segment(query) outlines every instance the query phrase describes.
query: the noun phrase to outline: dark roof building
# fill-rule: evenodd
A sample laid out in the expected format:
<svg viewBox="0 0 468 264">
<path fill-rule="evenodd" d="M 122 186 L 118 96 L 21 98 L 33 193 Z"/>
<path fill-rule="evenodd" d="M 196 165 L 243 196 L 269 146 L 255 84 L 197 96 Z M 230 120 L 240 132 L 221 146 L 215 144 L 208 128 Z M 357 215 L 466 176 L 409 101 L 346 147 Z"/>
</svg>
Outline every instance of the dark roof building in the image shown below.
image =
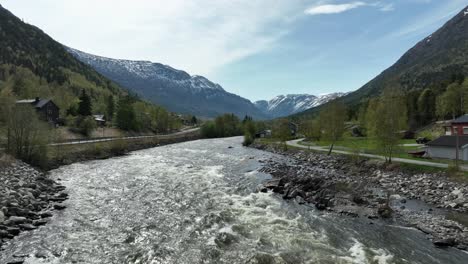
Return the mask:
<svg viewBox="0 0 468 264">
<path fill-rule="evenodd" d="M 456 119 L 451 122 L 453 124 L 458 124 L 467 123 L 468 125 L 468 115 L 464 114 L 466 115 L 460 116 L 460 117 Z"/>
<path fill-rule="evenodd" d="M 426 144 L 426 145 L 430 146 L 447 147 L 456 147 L 457 143 L 457 137 L 455 136 L 442 136 L 438 138 Z M 468 145 L 468 136 L 459 136 L 458 139 L 458 144 L 459 148 L 464 147 L 462 146 Z"/>
<path fill-rule="evenodd" d="M 55 124 L 57 124 L 59 117 L 59 109 L 57 105 L 50 99 L 41 99 L 37 97 L 36 99 L 19 100 L 15 103 L 17 104 L 32 105 L 36 110 L 38 112 L 42 119 L 48 122 Z"/>
</svg>

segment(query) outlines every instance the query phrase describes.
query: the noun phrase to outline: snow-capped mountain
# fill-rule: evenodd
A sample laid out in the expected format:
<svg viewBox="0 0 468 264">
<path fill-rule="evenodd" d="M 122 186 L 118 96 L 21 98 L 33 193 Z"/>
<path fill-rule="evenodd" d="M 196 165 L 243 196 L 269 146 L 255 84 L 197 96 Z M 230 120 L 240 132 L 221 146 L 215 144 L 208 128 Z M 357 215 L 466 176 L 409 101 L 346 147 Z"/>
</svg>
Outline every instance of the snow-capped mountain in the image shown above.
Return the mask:
<svg viewBox="0 0 468 264">
<path fill-rule="evenodd" d="M 202 76 L 192 76 L 184 71 L 175 69 L 169 66 L 158 63 L 146 61 L 137 61 L 113 59 L 90 54 L 71 48 L 66 48 L 72 55 L 82 62 L 91 66 L 98 72 L 115 82 L 135 93 L 152 102 L 163 106 L 174 112 L 190 114 L 206 117 L 214 117 L 226 113 L 233 113 L 241 117 L 248 115 L 252 116 L 257 119 L 265 119 L 267 116 L 257 109 L 253 103 L 246 99 L 226 91 L 218 84 L 214 83 Z"/>
<path fill-rule="evenodd" d="M 255 105 L 264 113 L 274 118 L 287 116 L 304 111 L 309 109 L 326 103 L 341 96 L 345 95 L 345 93 L 331 93 L 328 94 L 317 96 L 306 94 L 298 94 L 280 95 L 274 98 L 269 101 L 263 100 L 255 102 Z"/>
</svg>

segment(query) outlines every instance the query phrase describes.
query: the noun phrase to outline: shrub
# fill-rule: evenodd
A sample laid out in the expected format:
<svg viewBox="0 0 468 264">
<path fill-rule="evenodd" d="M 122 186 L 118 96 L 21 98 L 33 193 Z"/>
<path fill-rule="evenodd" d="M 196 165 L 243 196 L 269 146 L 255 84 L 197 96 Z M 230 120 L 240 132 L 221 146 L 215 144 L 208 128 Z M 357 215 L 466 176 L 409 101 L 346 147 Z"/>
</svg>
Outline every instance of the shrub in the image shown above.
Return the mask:
<svg viewBox="0 0 468 264">
<path fill-rule="evenodd" d="M 80 133 L 88 137 L 90 137 L 92 133 L 97 127 L 97 125 L 93 117 L 92 116 L 88 116 L 79 119 L 78 122 L 77 126 Z"/>
</svg>

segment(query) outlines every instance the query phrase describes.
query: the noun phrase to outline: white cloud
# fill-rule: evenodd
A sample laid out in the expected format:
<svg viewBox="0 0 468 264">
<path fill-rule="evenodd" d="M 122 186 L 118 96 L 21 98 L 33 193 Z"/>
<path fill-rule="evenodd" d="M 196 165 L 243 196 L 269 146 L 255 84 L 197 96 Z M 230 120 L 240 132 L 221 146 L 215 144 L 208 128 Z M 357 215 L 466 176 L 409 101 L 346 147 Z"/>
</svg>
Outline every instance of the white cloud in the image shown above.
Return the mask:
<svg viewBox="0 0 468 264">
<path fill-rule="evenodd" d="M 340 13 L 357 8 L 362 6 L 366 6 L 367 4 L 363 2 L 351 2 L 353 3 L 339 4 L 330 4 L 320 5 L 309 8 L 304 12 L 309 15 L 332 14 L 336 14 Z"/>
<path fill-rule="evenodd" d="M 291 21 L 304 10 L 311 0 L 199 0 L 195 1 L 181 0 L 141 0 L 137 1 L 127 0 L 34 0 L 3 0 L 2 4 L 24 20 L 39 27 L 63 44 L 88 52 L 104 56 L 117 58 L 150 60 L 167 64 L 197 74 L 209 75 L 225 65 L 268 49 L 278 41 L 289 29 Z"/>
<path fill-rule="evenodd" d="M 384 4 L 379 7 L 379 10 L 384 12 L 388 12 L 396 10 L 395 9 L 394 4 L 392 3 L 388 4 Z"/>
<path fill-rule="evenodd" d="M 353 2 L 342 4 L 323 4 L 314 6 L 309 8 L 305 10 L 305 13 L 309 15 L 335 14 L 342 13 L 354 9 L 367 6 L 370 7 L 374 7 L 383 12 L 387 12 L 396 10 L 393 3 L 384 3 L 379 1 L 377 2 L 370 2 L 356 1 L 358 2 Z"/>
</svg>

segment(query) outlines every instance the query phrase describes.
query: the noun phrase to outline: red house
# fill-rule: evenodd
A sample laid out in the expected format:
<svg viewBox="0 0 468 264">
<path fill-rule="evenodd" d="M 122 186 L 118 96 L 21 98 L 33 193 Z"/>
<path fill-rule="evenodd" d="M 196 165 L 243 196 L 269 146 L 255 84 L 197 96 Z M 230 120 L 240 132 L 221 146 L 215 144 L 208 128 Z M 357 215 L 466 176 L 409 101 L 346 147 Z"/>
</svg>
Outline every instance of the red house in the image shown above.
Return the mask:
<svg viewBox="0 0 468 264">
<path fill-rule="evenodd" d="M 468 135 L 468 115 L 464 115 L 454 120 L 450 123 L 450 125 L 445 127 L 445 134 L 448 135 Z"/>
</svg>

